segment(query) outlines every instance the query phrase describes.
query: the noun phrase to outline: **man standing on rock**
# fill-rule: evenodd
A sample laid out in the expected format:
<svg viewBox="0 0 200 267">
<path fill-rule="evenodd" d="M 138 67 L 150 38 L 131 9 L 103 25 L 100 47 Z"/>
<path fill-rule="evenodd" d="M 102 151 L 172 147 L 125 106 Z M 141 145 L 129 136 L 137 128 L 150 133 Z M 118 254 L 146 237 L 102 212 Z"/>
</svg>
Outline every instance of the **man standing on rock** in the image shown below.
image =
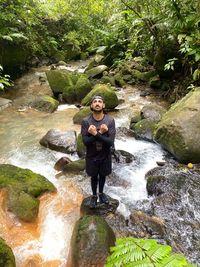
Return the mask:
<svg viewBox="0 0 200 267">
<path fill-rule="evenodd" d="M 90 201 L 90 208 L 95 208 L 97 204 L 97 187 L 99 184 L 99 199 L 100 203 L 108 204 L 109 202 L 108 198 L 103 192 L 106 176 L 110 174 L 112 170 L 112 166 L 111 149 L 114 145 L 115 131 L 115 122 L 113 118 L 103 112 L 105 105 L 103 96 L 99 95 L 93 95 L 91 102 L 91 106 L 92 114 L 83 119 L 81 127 L 81 131 L 83 142 L 86 146 L 86 171 L 89 176 L 91 176 L 91 186 L 93 194 Z"/>
</svg>

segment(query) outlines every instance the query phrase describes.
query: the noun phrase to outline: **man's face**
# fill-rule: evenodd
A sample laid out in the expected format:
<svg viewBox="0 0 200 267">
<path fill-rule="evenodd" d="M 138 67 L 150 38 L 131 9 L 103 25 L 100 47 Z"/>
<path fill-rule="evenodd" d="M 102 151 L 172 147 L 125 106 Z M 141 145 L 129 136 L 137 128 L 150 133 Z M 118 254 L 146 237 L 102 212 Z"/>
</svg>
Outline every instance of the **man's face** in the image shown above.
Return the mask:
<svg viewBox="0 0 200 267">
<path fill-rule="evenodd" d="M 91 104 L 91 107 L 94 112 L 100 112 L 104 109 L 102 108 L 105 108 L 105 105 L 102 99 L 98 98 L 97 98 L 93 100 Z"/>
</svg>

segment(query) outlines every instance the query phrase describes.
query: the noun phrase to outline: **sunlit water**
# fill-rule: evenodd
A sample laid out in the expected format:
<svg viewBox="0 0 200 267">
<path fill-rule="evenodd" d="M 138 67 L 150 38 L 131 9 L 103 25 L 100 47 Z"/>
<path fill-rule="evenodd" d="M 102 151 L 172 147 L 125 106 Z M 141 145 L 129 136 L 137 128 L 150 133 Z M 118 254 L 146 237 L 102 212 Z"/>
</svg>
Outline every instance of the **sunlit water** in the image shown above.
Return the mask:
<svg viewBox="0 0 200 267">
<path fill-rule="evenodd" d="M 48 114 L 30 109 L 27 109 L 21 112 L 15 105 L 0 112 L 0 118 L 1 125 L 0 130 L 0 163 L 12 164 L 23 168 L 27 168 L 46 177 L 57 187 L 57 193 L 46 194 L 40 198 L 40 208 L 37 221 L 32 223 L 26 223 L 20 222 L 10 213 L 6 209 L 3 202 L 4 194 L 1 194 L 2 209 L 0 215 L 1 224 L 0 227 L 0 236 L 4 238 L 13 250 L 16 258 L 17 267 L 34 266 L 66 266 L 69 250 L 71 234 L 75 223 L 79 216 L 79 207 L 84 196 L 91 194 L 90 183 L 90 178 L 82 179 L 86 175 L 71 176 L 56 178 L 57 173 L 53 167 L 57 160 L 66 155 L 65 154 L 53 151 L 39 145 L 39 141 L 50 129 L 55 128 L 64 131 L 71 130 L 80 131 L 80 125 L 74 125 L 72 119 L 74 115 L 78 110 L 74 105 L 60 105 L 57 111 L 52 114 Z M 139 141 L 131 138 L 116 140 L 116 149 L 121 149 L 130 152 L 135 156 L 136 160 L 129 164 L 123 165 L 114 164 L 114 172 L 120 177 L 129 182 L 130 186 L 127 188 L 105 185 L 105 192 L 120 201 L 119 211 L 125 216 L 129 216 L 129 207 L 134 201 L 147 198 L 146 189 L 146 183 L 144 177 L 145 173 L 150 169 L 156 166 L 156 161 L 162 160 L 163 152 L 160 147 L 155 144 L 143 141 Z M 134 110 L 141 108 L 143 105 L 149 103 L 150 100 L 140 98 L 138 92 L 128 90 L 120 93 L 125 95 L 125 102 L 119 106 L 119 111 L 111 114 L 115 117 L 117 127 L 122 126 L 129 127 L 130 118 Z M 67 156 L 73 159 L 78 159 L 77 154 Z M 30 81 L 34 84 L 34 78 Z M 79 187 L 76 185 L 80 181 Z"/>
</svg>

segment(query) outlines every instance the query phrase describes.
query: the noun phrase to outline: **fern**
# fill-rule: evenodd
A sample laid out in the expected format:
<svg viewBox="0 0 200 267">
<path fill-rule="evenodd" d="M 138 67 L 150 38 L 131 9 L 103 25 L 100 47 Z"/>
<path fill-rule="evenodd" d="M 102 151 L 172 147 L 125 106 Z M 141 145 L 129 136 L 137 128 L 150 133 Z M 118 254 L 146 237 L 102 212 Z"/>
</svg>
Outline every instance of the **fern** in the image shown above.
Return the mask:
<svg viewBox="0 0 200 267">
<path fill-rule="evenodd" d="M 126 238 L 117 239 L 116 246 L 111 248 L 111 255 L 107 258 L 106 267 L 186 267 L 195 267 L 196 265 L 189 264 L 183 255 L 179 254 L 172 253 L 172 249 L 171 246 L 158 244 L 155 240 L 150 239 L 144 240 L 146 239 L 140 239 L 130 237 Z"/>
</svg>

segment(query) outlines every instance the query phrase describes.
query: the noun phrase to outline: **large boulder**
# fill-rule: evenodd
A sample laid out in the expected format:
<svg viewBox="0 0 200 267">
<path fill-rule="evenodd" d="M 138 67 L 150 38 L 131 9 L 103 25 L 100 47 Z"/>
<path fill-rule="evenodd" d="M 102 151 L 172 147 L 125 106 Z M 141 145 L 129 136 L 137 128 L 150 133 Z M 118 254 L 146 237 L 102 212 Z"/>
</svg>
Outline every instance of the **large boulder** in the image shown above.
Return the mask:
<svg viewBox="0 0 200 267">
<path fill-rule="evenodd" d="M 7 192 L 6 201 L 8 209 L 14 213 L 17 217 L 25 221 L 31 221 L 36 217 L 38 213 L 39 201 L 37 198 L 42 194 L 47 191 L 55 191 L 56 189 L 52 183 L 48 181 L 45 177 L 35 173 L 30 170 L 17 167 L 12 165 L 6 164 L 2 164 L 0 167 L 0 187 L 4 187 L 7 188 Z"/>
<path fill-rule="evenodd" d="M 110 85 L 106 84 L 96 84 L 92 90 L 88 93 L 82 101 L 82 105 L 90 105 L 91 99 L 94 95 L 99 94 L 103 95 L 105 100 L 105 108 L 110 109 L 112 109 L 116 107 L 119 103 L 117 96 L 115 92 Z"/>
<path fill-rule="evenodd" d="M 113 231 L 102 217 L 98 216 L 85 216 L 78 220 L 75 226 L 72 237 L 71 244 L 71 262 L 70 267 L 88 267 L 92 266 L 97 267 L 104 267 L 106 258 L 109 254 L 110 246 L 114 246 L 115 240 L 115 236 Z"/>
<path fill-rule="evenodd" d="M 81 158 L 85 157 L 86 153 L 86 147 L 83 142 L 81 133 L 79 133 L 77 137 L 77 153 L 80 158 Z"/>
<path fill-rule="evenodd" d="M 77 159 L 79 160 L 72 161 L 67 164 L 63 167 L 63 172 L 67 173 L 71 172 L 69 173 L 78 173 L 84 170 L 85 170 L 85 160 L 83 159 Z"/>
<path fill-rule="evenodd" d="M 56 129 L 52 129 L 47 132 L 47 133 L 40 141 L 40 143 L 41 145 L 51 149 L 54 150 L 65 153 L 72 153 L 76 152 L 76 132 L 72 130 L 65 132 L 61 132 L 60 130 Z"/>
<path fill-rule="evenodd" d="M 186 163 L 191 162 L 196 163 L 200 162 L 200 130 L 200 86 L 194 90 L 190 92 L 182 99 L 172 106 L 169 111 L 165 113 L 161 120 L 158 124 L 154 136 L 155 140 L 161 144 L 164 148 L 170 152 L 181 162 Z"/>
<path fill-rule="evenodd" d="M 63 99 L 66 103 L 74 103 L 78 100 L 80 102 L 82 98 L 86 96 L 88 92 L 90 92 L 91 88 L 91 84 L 87 76 L 88 75 L 83 74 L 70 72 L 65 70 L 51 70 L 47 72 L 46 71 L 47 78 L 50 86 L 55 96 L 59 96 L 57 95 L 61 94 Z"/>
<path fill-rule="evenodd" d="M 15 259 L 14 255 L 11 249 L 1 237 L 0 240 L 0 266 L 5 267 L 14 267 L 16 266 Z"/>
</svg>

